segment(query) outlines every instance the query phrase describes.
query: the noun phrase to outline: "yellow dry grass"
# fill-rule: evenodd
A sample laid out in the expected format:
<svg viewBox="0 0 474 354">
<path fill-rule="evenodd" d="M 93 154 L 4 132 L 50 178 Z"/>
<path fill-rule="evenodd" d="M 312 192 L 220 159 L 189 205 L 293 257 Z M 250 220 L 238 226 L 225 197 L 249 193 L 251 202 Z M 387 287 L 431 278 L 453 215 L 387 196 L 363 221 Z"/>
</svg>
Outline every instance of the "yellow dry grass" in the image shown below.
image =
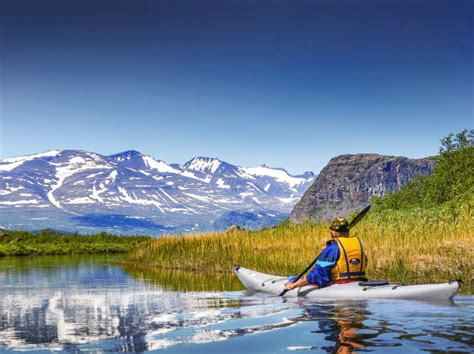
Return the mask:
<svg viewBox="0 0 474 354">
<path fill-rule="evenodd" d="M 464 282 L 463 293 L 472 293 L 473 288 L 474 242 L 474 225 L 472 211 L 468 206 L 455 216 L 442 210 L 417 210 L 406 212 L 375 213 L 369 216 L 353 229 L 353 234 L 361 238 L 369 258 L 368 275 L 370 279 L 385 279 L 409 284 L 414 283 L 440 282 L 461 278 Z M 195 234 L 183 236 L 166 236 L 144 244 L 126 256 L 124 263 L 140 268 L 156 268 L 192 271 L 219 272 L 231 272 L 232 265 L 237 264 L 260 271 L 277 274 L 298 274 L 309 262 L 315 258 L 329 237 L 328 225 L 322 224 L 292 225 L 285 223 L 276 227 L 255 231 L 241 230 L 230 232 Z"/>
</svg>

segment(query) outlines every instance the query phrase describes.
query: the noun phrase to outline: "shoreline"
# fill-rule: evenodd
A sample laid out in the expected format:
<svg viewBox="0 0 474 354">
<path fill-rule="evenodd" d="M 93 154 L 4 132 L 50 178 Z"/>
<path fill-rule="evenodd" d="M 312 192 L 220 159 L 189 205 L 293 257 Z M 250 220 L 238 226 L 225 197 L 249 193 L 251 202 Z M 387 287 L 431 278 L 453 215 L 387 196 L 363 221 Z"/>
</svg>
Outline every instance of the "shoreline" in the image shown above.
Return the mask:
<svg viewBox="0 0 474 354">
<path fill-rule="evenodd" d="M 25 231 L 18 231 L 0 230 L 0 258 L 9 256 L 62 255 L 89 254 L 106 254 L 127 253 L 142 243 L 150 240 L 150 237 L 142 236 L 120 236 L 103 233 L 88 235 L 68 234 L 64 234 L 50 230 L 44 230 L 37 233 L 32 233 Z"/>
</svg>

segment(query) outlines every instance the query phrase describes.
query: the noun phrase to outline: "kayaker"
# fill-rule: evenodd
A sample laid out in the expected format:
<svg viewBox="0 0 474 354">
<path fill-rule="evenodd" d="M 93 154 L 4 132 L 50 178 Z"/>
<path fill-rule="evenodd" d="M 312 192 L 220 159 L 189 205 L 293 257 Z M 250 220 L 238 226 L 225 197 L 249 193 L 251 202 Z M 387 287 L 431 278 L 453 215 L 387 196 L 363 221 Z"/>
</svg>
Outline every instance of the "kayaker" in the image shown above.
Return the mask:
<svg viewBox="0 0 474 354">
<path fill-rule="evenodd" d="M 285 285 L 285 289 L 289 290 L 310 284 L 316 285 L 323 288 L 332 282 L 345 281 L 360 280 L 365 277 L 365 271 L 367 264 L 367 258 L 364 252 L 361 242 L 358 237 L 350 237 L 349 223 L 344 217 L 339 217 L 334 219 L 329 227 L 332 239 L 327 242 L 325 247 L 319 256 L 315 266 L 309 274 L 296 282 L 291 281 L 297 277 L 290 277 L 290 282 Z"/>
</svg>

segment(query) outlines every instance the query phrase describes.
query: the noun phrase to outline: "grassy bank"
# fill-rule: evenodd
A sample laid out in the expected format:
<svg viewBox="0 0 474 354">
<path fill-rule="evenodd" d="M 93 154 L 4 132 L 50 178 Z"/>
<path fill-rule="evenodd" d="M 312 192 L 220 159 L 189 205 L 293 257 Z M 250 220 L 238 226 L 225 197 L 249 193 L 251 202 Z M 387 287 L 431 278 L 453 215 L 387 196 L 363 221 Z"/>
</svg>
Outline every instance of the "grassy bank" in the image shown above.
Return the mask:
<svg viewBox="0 0 474 354">
<path fill-rule="evenodd" d="M 368 273 L 370 278 L 386 279 L 406 283 L 416 283 L 439 282 L 460 278 L 465 282 L 463 292 L 472 294 L 474 278 L 474 232 L 473 211 L 468 204 L 454 212 L 444 208 L 428 210 L 416 209 L 405 211 L 376 212 L 370 214 L 353 230 L 353 234 L 361 237 L 369 257 Z M 123 262 L 136 268 L 159 268 L 191 271 L 224 272 L 230 273 L 232 264 L 237 264 L 264 272 L 280 274 L 297 274 L 316 256 L 329 236 L 328 225 L 291 225 L 287 223 L 275 227 L 253 232 L 244 230 L 240 230 L 229 233 L 214 233 L 190 235 L 178 237 L 165 237 L 146 242 L 128 254 Z"/>
<path fill-rule="evenodd" d="M 48 230 L 33 234 L 25 231 L 12 231 L 0 230 L 0 256 L 50 255 L 87 254 L 114 253 L 120 253 L 127 252 L 145 242 L 149 241 L 150 237 L 129 237 L 117 236 L 103 233 L 92 235 L 66 235 Z"/>
</svg>

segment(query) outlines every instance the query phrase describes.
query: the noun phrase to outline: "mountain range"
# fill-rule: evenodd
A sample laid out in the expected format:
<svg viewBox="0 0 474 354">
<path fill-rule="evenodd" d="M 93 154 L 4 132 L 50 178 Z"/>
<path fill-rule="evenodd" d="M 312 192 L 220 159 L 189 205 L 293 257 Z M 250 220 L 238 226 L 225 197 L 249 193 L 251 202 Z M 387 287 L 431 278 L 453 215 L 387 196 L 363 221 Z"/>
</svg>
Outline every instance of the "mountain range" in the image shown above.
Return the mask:
<svg viewBox="0 0 474 354">
<path fill-rule="evenodd" d="M 282 168 L 272 168 L 265 165 L 254 167 L 240 167 L 215 158 L 195 157 L 182 165 L 170 164 L 133 150 L 107 156 L 80 150 L 53 150 L 42 153 L 0 160 L 0 228 L 35 230 L 50 228 L 65 231 L 85 233 L 103 231 L 126 234 L 135 233 L 156 235 L 165 232 L 173 233 L 221 229 L 237 216 L 251 220 L 250 225 L 256 228 L 277 222 L 286 217 L 316 177 L 311 171 L 300 175 L 291 175 Z"/>
</svg>

